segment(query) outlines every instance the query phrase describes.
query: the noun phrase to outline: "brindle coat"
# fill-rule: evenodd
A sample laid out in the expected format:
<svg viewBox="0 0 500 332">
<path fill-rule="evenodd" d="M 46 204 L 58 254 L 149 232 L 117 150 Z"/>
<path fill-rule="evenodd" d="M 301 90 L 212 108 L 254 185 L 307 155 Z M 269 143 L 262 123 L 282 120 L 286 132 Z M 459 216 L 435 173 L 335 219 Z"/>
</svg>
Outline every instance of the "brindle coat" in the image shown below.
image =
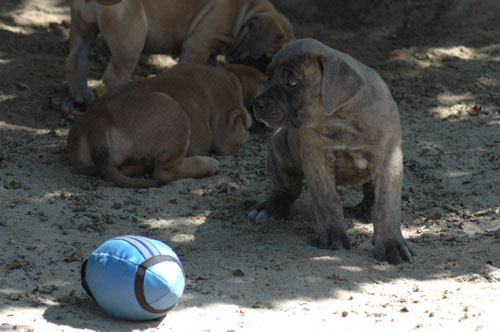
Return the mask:
<svg viewBox="0 0 500 332">
<path fill-rule="evenodd" d="M 350 243 L 343 220 L 343 210 L 336 186 L 354 186 L 363 185 L 365 214 L 374 226 L 375 257 L 379 260 L 386 260 L 394 264 L 409 260 L 414 253 L 402 236 L 400 222 L 400 204 L 403 173 L 403 160 L 399 112 L 387 86 L 376 72 L 348 55 L 328 47 L 313 39 L 303 39 L 288 44 L 276 54 L 268 68 L 268 82 L 256 98 L 254 112 L 255 118 L 277 129 L 271 140 L 268 159 L 268 170 L 273 182 L 273 189 L 266 201 L 249 210 L 248 217 L 259 223 L 278 221 L 287 216 L 293 203 L 299 197 L 304 177 L 309 182 L 312 201 L 316 215 L 315 229 L 316 233 L 315 244 L 321 248 L 337 249 L 341 248 L 350 249 Z"/>
</svg>

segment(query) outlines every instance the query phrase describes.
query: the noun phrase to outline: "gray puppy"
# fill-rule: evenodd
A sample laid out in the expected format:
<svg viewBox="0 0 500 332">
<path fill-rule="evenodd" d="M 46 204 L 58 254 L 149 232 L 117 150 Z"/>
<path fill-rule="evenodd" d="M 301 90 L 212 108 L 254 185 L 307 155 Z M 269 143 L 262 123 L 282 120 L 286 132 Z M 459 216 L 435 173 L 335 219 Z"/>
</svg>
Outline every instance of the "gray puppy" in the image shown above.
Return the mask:
<svg viewBox="0 0 500 332">
<path fill-rule="evenodd" d="M 269 65 L 267 84 L 255 99 L 254 112 L 257 120 L 277 129 L 271 140 L 268 159 L 268 168 L 273 184 L 273 189 L 266 201 L 252 208 L 248 213 L 249 219 L 261 223 L 278 221 L 287 216 L 293 203 L 299 197 L 304 177 L 309 183 L 316 217 L 315 228 L 316 234 L 315 243 L 319 248 L 337 249 L 341 248 L 350 249 L 350 243 L 343 220 L 343 208 L 335 186 L 354 186 L 363 185 L 365 215 L 374 226 L 375 259 L 396 264 L 409 260 L 414 254 L 401 234 L 400 207 L 403 173 L 403 160 L 399 112 L 387 86 L 376 72 L 348 55 L 328 47 L 316 40 L 303 39 L 289 43 L 276 54 Z"/>
</svg>

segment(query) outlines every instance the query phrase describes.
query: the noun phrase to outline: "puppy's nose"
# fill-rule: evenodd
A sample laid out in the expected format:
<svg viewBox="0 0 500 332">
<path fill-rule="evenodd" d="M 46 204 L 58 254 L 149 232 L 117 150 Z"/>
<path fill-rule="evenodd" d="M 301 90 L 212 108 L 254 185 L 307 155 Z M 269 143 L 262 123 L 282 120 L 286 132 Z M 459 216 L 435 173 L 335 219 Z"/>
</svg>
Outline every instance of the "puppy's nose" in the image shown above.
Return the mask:
<svg viewBox="0 0 500 332">
<path fill-rule="evenodd" d="M 260 99 L 256 99 L 254 103 L 254 107 L 258 109 L 262 109 L 264 108 L 266 104 L 264 100 Z"/>
</svg>

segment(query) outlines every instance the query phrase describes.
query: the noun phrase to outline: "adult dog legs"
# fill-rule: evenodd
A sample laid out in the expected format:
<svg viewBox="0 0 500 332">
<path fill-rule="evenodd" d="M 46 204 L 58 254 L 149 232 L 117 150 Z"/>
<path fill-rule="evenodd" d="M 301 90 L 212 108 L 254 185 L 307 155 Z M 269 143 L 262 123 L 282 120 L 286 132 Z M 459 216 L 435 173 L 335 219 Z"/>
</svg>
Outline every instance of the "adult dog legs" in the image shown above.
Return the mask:
<svg viewBox="0 0 500 332">
<path fill-rule="evenodd" d="M 101 32 L 110 50 L 111 56 L 107 67 L 103 75 L 103 81 L 109 88 L 113 88 L 130 80 L 130 76 L 137 64 L 141 53 L 142 53 L 147 34 L 147 22 L 139 15 L 133 20 L 116 20 L 116 18 L 103 12 L 99 18 L 99 25 L 101 28 Z M 116 24 L 104 24 L 107 20 L 114 20 Z"/>
<path fill-rule="evenodd" d="M 74 98 L 75 102 L 80 103 L 89 104 L 95 99 L 95 95 L 89 90 L 87 83 L 89 63 L 89 53 L 92 42 L 96 39 L 98 32 L 97 26 L 87 24 L 77 15 L 72 13 L 71 27 L 70 32 L 70 52 L 66 60 L 65 66 L 66 76 L 69 85 L 70 95 Z"/>
</svg>

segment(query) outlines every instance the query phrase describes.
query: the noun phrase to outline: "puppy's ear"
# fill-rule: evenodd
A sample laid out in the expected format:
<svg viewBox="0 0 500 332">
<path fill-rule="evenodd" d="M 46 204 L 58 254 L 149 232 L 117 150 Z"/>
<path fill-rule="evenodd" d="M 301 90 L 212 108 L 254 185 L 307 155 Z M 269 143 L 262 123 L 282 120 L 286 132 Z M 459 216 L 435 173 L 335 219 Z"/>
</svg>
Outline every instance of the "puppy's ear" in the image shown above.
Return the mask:
<svg viewBox="0 0 500 332">
<path fill-rule="evenodd" d="M 283 45 L 295 40 L 295 35 L 293 27 L 287 17 L 282 14 L 278 13 L 275 16 L 277 23 L 280 27 L 283 34 Z"/>
<path fill-rule="evenodd" d="M 250 55 L 253 59 L 257 59 L 264 55 L 271 57 L 285 42 L 285 33 L 276 18 L 273 14 L 264 13 L 256 15 L 249 23 L 249 35 L 251 36 L 252 40 L 250 47 Z"/>
<path fill-rule="evenodd" d="M 348 103 L 357 95 L 364 86 L 364 82 L 362 78 L 349 64 L 342 60 L 331 56 L 319 56 L 318 59 L 320 69 L 322 73 L 321 90 L 321 94 L 323 110 L 325 115 L 331 115 L 338 109 Z"/>
</svg>

